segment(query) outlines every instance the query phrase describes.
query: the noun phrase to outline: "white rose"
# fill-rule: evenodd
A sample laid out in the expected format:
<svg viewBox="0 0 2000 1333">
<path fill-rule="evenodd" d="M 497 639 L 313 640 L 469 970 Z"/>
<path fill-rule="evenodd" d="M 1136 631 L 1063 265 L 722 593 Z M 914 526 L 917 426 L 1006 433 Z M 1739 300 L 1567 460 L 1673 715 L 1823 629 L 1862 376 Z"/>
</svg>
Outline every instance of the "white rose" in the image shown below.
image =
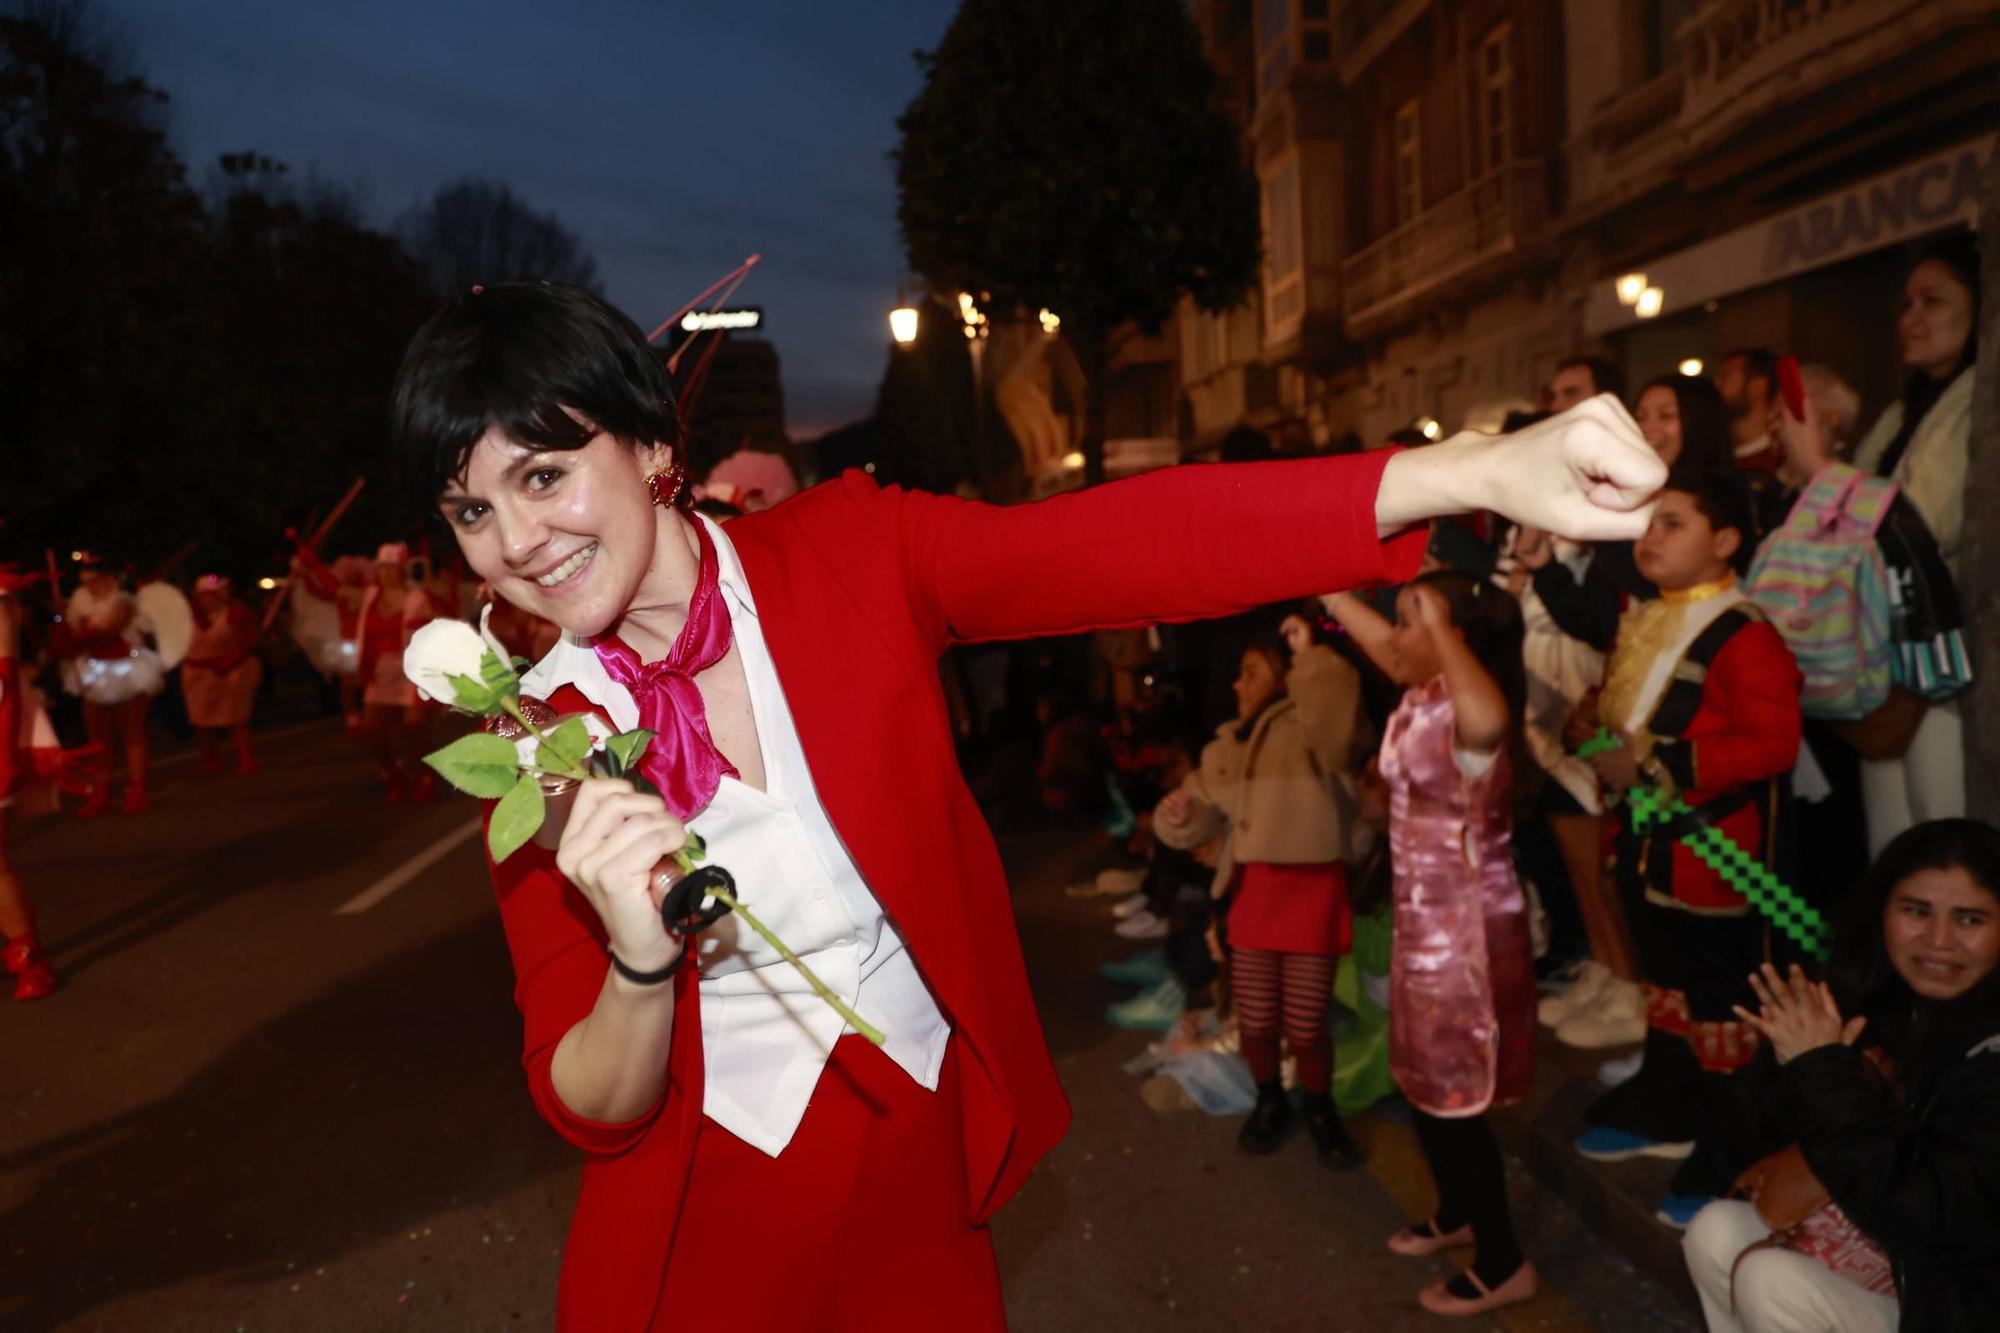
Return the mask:
<svg viewBox="0 0 2000 1333">
<path fill-rule="evenodd" d="M 406 676 L 427 699 L 457 707 L 459 697 L 449 678 L 458 674 L 478 681 L 482 675 L 482 662 L 489 645 L 471 624 L 458 620 L 437 619 L 429 622 L 416 631 L 404 653 L 403 668 Z"/>
</svg>

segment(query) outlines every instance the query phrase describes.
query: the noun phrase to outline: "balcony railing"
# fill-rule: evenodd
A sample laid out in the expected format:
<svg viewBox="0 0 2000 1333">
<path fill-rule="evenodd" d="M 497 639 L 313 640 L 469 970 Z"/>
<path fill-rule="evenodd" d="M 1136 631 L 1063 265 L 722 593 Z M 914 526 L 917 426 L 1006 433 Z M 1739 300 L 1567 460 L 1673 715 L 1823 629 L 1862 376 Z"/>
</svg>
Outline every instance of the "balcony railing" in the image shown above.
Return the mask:
<svg viewBox="0 0 2000 1333">
<path fill-rule="evenodd" d="M 1923 11 L 1951 7 L 1934 0 L 1709 0 L 1680 27 L 1678 34 L 1686 83 L 1679 122 L 1695 141 L 1708 137 L 1703 131 L 1724 129 L 1721 122 L 1759 114 L 1775 102 L 1835 80 L 1855 68 L 1879 63 L 1885 54 L 1871 36 Z"/>
<path fill-rule="evenodd" d="M 1398 307 L 1465 276 L 1516 250 L 1545 221 L 1547 204 L 1542 165 L 1536 160 L 1501 166 L 1348 258 L 1341 266 L 1344 318 L 1350 336 L 1363 336 Z"/>
</svg>

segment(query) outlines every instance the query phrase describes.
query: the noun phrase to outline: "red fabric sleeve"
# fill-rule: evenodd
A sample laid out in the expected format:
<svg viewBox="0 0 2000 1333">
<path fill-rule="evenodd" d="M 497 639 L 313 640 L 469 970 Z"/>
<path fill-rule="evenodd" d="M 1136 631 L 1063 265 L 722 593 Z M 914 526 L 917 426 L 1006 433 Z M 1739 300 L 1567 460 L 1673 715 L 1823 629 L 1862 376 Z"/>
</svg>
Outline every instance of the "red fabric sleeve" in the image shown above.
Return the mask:
<svg viewBox="0 0 2000 1333">
<path fill-rule="evenodd" d="M 1377 537 L 1374 498 L 1394 449 L 1356 455 L 1257 464 L 1180 466 L 1028 505 L 997 507 L 929 494 L 883 491 L 871 506 L 892 502 L 886 520 L 897 523 L 916 612 L 936 618 L 926 628 L 937 644 L 1043 637 L 1099 629 L 1216 618 L 1282 600 L 1410 578 L 1421 558 L 1426 533 L 1421 524 L 1384 542 Z M 844 481 L 865 505 L 873 484 L 856 473 Z"/>
<path fill-rule="evenodd" d="M 1726 717 L 1726 727 L 1691 742 L 1693 787 L 1706 792 L 1726 791 L 1791 772 L 1798 758 L 1802 724 L 1799 697 L 1802 676 L 1777 630 L 1759 619 L 1732 636 L 1717 655 L 1708 674 L 1707 695 Z"/>
<path fill-rule="evenodd" d="M 501 863 L 488 862 L 516 975 L 515 1000 L 524 1018 L 524 1065 L 533 1102 L 544 1119 L 564 1138 L 589 1154 L 615 1157 L 639 1142 L 660 1112 L 660 1103 L 630 1122 L 611 1124 L 576 1115 L 562 1102 L 553 1085 L 551 1069 L 555 1048 L 564 1035 L 593 1008 L 610 964 L 595 912 L 555 866 L 553 853 L 530 842 Z M 694 976 L 691 967 L 675 981 Z"/>
</svg>

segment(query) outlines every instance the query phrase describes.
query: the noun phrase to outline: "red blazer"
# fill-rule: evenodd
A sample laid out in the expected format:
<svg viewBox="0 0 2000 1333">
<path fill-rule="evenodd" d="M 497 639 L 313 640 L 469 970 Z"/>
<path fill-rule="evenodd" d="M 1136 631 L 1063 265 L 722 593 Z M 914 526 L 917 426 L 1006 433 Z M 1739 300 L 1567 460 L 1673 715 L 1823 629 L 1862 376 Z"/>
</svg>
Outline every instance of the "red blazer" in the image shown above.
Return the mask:
<svg viewBox="0 0 2000 1333">
<path fill-rule="evenodd" d="M 896 924 L 960 1043 L 966 1159 L 975 1224 L 989 1219 L 1066 1129 L 1070 1115 L 1032 1002 L 998 850 L 959 771 L 936 661 L 953 643 L 1027 638 L 1227 615 L 1291 597 L 1410 577 L 1422 553 L 1422 530 L 1378 542 L 1373 503 L 1388 451 L 1342 458 L 1173 469 L 1028 506 L 1001 508 L 879 487 L 856 472 L 729 526 L 821 800 L 864 878 Z M 604 937 L 594 913 L 554 867 L 552 856 L 530 844 L 493 872 L 525 1022 L 524 1061 L 533 1102 L 557 1131 L 588 1154 L 559 1286 L 558 1327 L 600 1333 L 644 1329 L 653 1314 L 681 1205 L 703 1098 L 701 1037 L 694 969 L 680 973 L 667 1087 L 660 1104 L 629 1124 L 603 1124 L 576 1117 L 557 1098 L 549 1074 L 557 1041 L 592 1008 L 607 969 Z"/>
<path fill-rule="evenodd" d="M 1733 633 L 1716 654 L 1702 681 L 1701 703 L 1680 738 L 1662 738 L 1653 751 L 1673 777 L 1686 803 L 1697 808 L 1747 786 L 1766 784 L 1793 771 L 1801 744 L 1800 670 L 1780 634 L 1760 616 Z M 1741 894 L 1685 844 L 1676 840 L 1671 849 L 1670 893 L 1679 901 L 1698 908 L 1749 908 Z M 1716 822 L 1720 831 L 1764 864 L 1772 864 L 1779 798 L 1776 787 Z"/>
</svg>

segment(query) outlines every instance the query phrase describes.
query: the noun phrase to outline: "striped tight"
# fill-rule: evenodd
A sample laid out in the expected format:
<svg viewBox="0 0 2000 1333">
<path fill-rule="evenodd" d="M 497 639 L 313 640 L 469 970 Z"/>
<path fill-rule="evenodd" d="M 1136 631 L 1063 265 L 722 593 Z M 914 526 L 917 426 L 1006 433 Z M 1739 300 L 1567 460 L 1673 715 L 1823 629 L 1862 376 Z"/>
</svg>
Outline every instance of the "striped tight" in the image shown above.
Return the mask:
<svg viewBox="0 0 2000 1333">
<path fill-rule="evenodd" d="M 1327 1014 L 1338 957 L 1236 947 L 1231 952 L 1233 986 L 1244 1058 L 1257 1082 L 1268 1082 L 1280 1076 L 1280 1034 L 1297 1061 L 1299 1086 L 1307 1092 L 1326 1093 L 1331 1087 L 1332 1047 Z"/>
</svg>

